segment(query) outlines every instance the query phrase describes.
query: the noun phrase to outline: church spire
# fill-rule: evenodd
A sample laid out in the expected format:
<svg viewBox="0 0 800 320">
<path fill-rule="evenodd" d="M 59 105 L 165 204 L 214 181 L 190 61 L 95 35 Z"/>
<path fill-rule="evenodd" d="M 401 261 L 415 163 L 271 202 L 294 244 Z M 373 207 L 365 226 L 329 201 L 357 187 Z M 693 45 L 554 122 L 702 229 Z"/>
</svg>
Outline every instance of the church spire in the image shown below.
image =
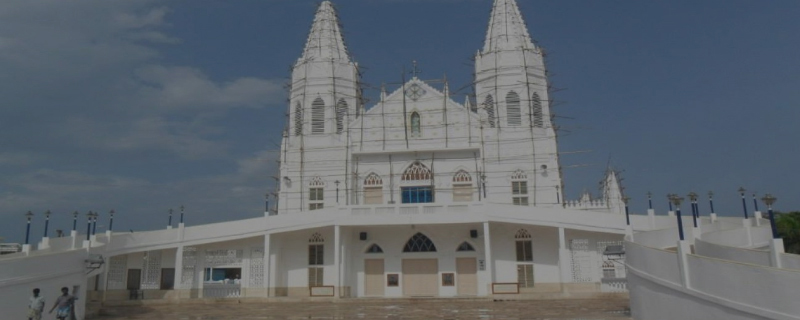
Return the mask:
<svg viewBox="0 0 800 320">
<path fill-rule="evenodd" d="M 328 59 L 349 61 L 349 57 L 343 39 L 341 32 L 337 14 L 330 1 L 323 1 L 320 5 L 316 13 L 310 33 L 307 40 L 301 60 L 308 60 L 312 59 L 319 60 L 328 60 Z"/>
<path fill-rule="evenodd" d="M 492 11 L 483 51 L 485 53 L 504 50 L 527 49 L 535 48 L 532 42 L 525 23 L 517 5 L 516 0 L 495 0 Z"/>
</svg>

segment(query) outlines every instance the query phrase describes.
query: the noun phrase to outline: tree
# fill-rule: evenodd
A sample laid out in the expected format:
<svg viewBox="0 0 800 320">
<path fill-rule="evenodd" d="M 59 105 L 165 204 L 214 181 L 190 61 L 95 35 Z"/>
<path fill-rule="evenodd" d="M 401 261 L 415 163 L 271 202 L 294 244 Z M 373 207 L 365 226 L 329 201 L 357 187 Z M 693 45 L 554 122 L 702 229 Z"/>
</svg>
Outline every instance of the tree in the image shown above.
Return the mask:
<svg viewBox="0 0 800 320">
<path fill-rule="evenodd" d="M 795 211 L 791 212 L 785 213 L 776 212 L 776 225 L 780 236 L 784 239 L 785 251 L 788 253 L 800 254 L 800 211 Z"/>
</svg>

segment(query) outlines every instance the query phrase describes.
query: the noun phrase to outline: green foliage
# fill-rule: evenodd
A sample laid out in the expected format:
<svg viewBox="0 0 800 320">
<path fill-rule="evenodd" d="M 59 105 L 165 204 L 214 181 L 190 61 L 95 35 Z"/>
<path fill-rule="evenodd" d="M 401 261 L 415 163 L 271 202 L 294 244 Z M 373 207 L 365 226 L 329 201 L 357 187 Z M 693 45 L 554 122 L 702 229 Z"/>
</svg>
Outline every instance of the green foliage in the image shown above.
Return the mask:
<svg viewBox="0 0 800 320">
<path fill-rule="evenodd" d="M 780 236 L 784 239 L 785 251 L 788 253 L 800 254 L 800 211 L 792 211 L 794 212 L 782 213 L 776 213 L 776 225 Z"/>
</svg>

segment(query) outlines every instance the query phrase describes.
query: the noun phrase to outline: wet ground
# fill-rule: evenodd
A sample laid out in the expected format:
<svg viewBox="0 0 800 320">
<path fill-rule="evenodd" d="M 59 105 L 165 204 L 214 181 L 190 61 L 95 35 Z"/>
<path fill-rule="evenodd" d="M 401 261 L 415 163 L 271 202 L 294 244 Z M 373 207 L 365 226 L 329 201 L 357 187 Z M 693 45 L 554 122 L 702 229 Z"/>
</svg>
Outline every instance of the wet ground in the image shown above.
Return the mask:
<svg viewBox="0 0 800 320">
<path fill-rule="evenodd" d="M 450 300 L 444 299 L 424 300 L 351 300 L 336 302 L 287 302 L 267 303 L 253 302 L 231 303 L 201 303 L 104 307 L 101 315 L 93 319 L 199 320 L 239 319 L 246 320 L 289 320 L 312 319 L 318 320 L 349 319 L 501 319 L 505 320 L 526 319 L 618 320 L 631 319 L 628 313 L 628 300 L 621 298 L 607 298 L 609 299 L 496 301 L 486 300 Z"/>
</svg>

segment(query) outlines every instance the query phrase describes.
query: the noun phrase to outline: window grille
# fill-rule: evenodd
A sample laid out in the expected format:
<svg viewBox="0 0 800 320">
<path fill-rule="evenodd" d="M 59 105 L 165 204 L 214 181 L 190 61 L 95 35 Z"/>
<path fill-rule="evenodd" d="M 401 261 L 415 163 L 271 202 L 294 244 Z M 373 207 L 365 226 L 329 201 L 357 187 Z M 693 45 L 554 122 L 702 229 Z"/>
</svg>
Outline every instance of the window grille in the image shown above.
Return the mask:
<svg viewBox="0 0 800 320">
<path fill-rule="evenodd" d="M 364 183 L 365 186 L 381 186 L 382 184 L 382 178 L 375 173 L 371 173 L 365 178 Z"/>
<path fill-rule="evenodd" d="M 421 233 L 417 233 L 411 237 L 406 244 L 402 252 L 437 252 L 436 248 L 434 244 L 428 237 Z"/>
<path fill-rule="evenodd" d="M 537 93 L 533 93 L 532 97 L 532 101 L 533 115 L 534 126 L 539 128 L 543 127 L 543 110 L 541 100 Z"/>
<path fill-rule="evenodd" d="M 461 252 L 468 251 L 475 251 L 474 247 L 469 243 L 465 241 L 466 242 L 463 242 L 458 246 L 457 251 Z"/>
<path fill-rule="evenodd" d="M 383 253 L 383 251 L 381 247 L 376 244 L 373 244 L 364 252 L 370 254 Z"/>
<path fill-rule="evenodd" d="M 418 181 L 431 180 L 432 175 L 430 170 L 424 165 L 420 161 L 416 161 L 406 169 L 402 176 L 402 181 Z"/>
<path fill-rule="evenodd" d="M 324 242 L 324 238 L 322 237 L 320 233 L 316 232 L 314 233 L 313 233 L 309 239 L 309 243 L 322 243 Z"/>
<path fill-rule="evenodd" d="M 515 239 L 530 239 L 531 237 L 530 233 L 525 229 L 519 229 L 515 235 Z"/>
<path fill-rule="evenodd" d="M 310 186 L 324 186 L 325 184 L 324 180 L 320 177 L 319 176 L 315 176 L 309 183 Z"/>
<path fill-rule="evenodd" d="M 524 171 L 520 170 L 517 170 L 512 174 L 511 179 L 514 180 L 525 180 L 527 179 L 527 175 Z"/>
<path fill-rule="evenodd" d="M 345 117 L 348 109 L 348 105 L 346 101 L 344 99 L 340 99 L 336 106 L 336 124 L 337 134 L 343 133 Z"/>
<path fill-rule="evenodd" d="M 453 182 L 457 183 L 462 182 L 460 183 L 469 182 L 471 183 L 472 181 L 471 175 L 464 170 L 460 170 L 454 175 L 453 180 Z"/>
<path fill-rule="evenodd" d="M 311 113 L 311 118 L 312 134 L 320 134 L 325 132 L 325 107 L 324 102 L 321 98 L 317 98 L 312 104 Z"/>
<path fill-rule="evenodd" d="M 496 121 L 495 117 L 495 113 L 493 97 L 489 94 L 485 99 L 483 106 L 487 114 L 490 127 L 493 128 L 496 126 L 495 121 Z"/>
<path fill-rule="evenodd" d="M 302 126 L 303 122 L 302 111 L 302 107 L 299 101 L 296 105 L 294 115 L 294 131 L 295 135 L 299 136 L 302 135 Z"/>
<path fill-rule="evenodd" d="M 521 125 L 521 118 L 520 99 L 518 94 L 514 91 L 510 91 L 506 97 L 506 102 L 507 120 L 509 126 L 517 126 Z"/>
</svg>

